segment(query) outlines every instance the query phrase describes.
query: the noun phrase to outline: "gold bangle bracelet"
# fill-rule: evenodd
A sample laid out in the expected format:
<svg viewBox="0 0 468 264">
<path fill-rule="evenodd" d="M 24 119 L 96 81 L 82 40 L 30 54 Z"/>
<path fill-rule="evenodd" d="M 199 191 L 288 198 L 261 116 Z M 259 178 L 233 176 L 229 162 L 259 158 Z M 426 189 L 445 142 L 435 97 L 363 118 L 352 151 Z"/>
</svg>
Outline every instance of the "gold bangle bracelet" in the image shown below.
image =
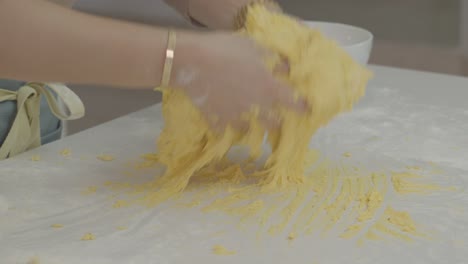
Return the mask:
<svg viewBox="0 0 468 264">
<path fill-rule="evenodd" d="M 161 83 L 161 85 L 154 90 L 158 90 L 170 87 L 169 86 L 172 72 L 173 63 L 175 55 L 175 50 L 176 46 L 177 38 L 176 32 L 173 30 L 169 30 L 168 33 L 168 38 L 167 45 L 166 54 L 163 71 Z"/>
<path fill-rule="evenodd" d="M 241 7 L 234 18 L 234 29 L 236 30 L 240 30 L 244 28 L 249 10 L 252 7 L 258 5 L 262 5 L 267 6 L 265 5 L 270 5 L 278 9 L 279 10 L 281 10 L 281 7 L 275 1 L 271 0 L 255 0 Z"/>
</svg>

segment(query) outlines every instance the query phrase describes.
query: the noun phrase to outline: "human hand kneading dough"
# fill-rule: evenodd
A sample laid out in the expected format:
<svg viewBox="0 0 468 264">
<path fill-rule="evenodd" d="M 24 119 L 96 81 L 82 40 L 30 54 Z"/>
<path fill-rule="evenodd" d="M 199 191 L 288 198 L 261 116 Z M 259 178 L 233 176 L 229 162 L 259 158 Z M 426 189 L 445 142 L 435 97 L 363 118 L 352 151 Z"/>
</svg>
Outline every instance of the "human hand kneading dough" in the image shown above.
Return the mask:
<svg viewBox="0 0 468 264">
<path fill-rule="evenodd" d="M 242 119 L 242 114 L 247 113 L 254 107 L 259 107 L 261 122 L 267 127 L 276 127 L 279 121 L 274 115 L 268 114 L 280 107 L 284 107 L 298 111 L 303 111 L 306 107 L 305 102 L 294 100 L 292 89 L 276 78 L 265 66 L 265 59 L 268 53 L 257 45 L 251 40 L 242 36 L 229 33 L 208 33 L 202 37 L 198 36 L 191 41 L 192 36 L 184 35 L 185 39 L 180 42 L 195 46 L 193 41 L 197 41 L 197 50 L 188 54 L 178 54 L 180 58 L 175 58 L 174 70 L 170 85 L 176 89 L 181 89 L 187 93 L 193 102 L 216 128 L 223 128 L 228 124 L 236 128 L 244 129 L 248 125 L 247 121 Z M 177 47 L 179 51 L 186 50 L 182 47 Z"/>
</svg>

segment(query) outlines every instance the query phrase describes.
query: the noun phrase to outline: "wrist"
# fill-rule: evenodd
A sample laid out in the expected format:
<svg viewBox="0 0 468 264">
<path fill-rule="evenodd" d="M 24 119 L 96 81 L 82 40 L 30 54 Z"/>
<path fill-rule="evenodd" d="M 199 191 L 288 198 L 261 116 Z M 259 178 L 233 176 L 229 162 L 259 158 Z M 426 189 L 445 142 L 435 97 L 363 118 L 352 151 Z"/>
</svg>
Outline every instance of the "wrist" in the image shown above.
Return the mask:
<svg viewBox="0 0 468 264">
<path fill-rule="evenodd" d="M 186 31 L 177 31 L 177 42 L 175 48 L 174 56 L 173 67 L 170 80 L 170 87 L 174 88 L 178 88 L 185 89 L 189 86 L 190 78 L 194 73 L 197 68 L 197 64 L 201 63 L 201 59 L 205 59 L 203 54 L 206 54 L 204 47 L 203 49 L 204 43 L 205 33 L 198 33 Z"/>
</svg>

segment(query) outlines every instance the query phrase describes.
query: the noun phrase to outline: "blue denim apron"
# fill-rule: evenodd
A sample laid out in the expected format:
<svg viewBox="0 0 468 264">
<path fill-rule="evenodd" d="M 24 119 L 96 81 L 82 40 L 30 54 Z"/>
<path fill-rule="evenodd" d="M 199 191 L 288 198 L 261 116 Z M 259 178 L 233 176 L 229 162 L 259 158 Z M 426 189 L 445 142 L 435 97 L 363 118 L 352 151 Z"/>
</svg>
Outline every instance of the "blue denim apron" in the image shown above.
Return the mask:
<svg viewBox="0 0 468 264">
<path fill-rule="evenodd" d="M 41 143 L 44 144 L 60 139 L 62 131 L 62 122 L 58 118 L 53 115 L 45 98 L 41 96 L 40 113 L 40 125 Z M 16 116 L 16 101 L 6 101 L 4 102 L 0 102 L 0 146 L 4 141 Z M 15 91 L 25 84 L 25 82 L 9 80 L 4 80 L 0 79 L 0 89 L 10 90 Z"/>
</svg>

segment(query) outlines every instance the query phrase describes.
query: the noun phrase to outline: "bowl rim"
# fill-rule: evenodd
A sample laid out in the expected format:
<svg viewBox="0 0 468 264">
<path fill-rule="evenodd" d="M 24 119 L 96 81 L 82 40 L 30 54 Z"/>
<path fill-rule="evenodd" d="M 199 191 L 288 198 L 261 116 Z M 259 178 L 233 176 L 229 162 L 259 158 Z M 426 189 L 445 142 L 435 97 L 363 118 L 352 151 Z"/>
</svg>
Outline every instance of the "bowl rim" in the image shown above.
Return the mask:
<svg viewBox="0 0 468 264">
<path fill-rule="evenodd" d="M 372 32 L 364 28 L 348 24 L 336 22 L 323 21 L 315 20 L 303 20 L 303 21 L 307 26 L 311 26 L 311 24 L 315 24 L 332 25 L 343 27 L 358 31 L 365 34 L 365 38 L 362 40 L 358 41 L 354 43 L 345 45 L 347 47 L 353 47 L 367 44 L 368 42 L 372 42 L 374 38 L 374 36 Z"/>
</svg>

